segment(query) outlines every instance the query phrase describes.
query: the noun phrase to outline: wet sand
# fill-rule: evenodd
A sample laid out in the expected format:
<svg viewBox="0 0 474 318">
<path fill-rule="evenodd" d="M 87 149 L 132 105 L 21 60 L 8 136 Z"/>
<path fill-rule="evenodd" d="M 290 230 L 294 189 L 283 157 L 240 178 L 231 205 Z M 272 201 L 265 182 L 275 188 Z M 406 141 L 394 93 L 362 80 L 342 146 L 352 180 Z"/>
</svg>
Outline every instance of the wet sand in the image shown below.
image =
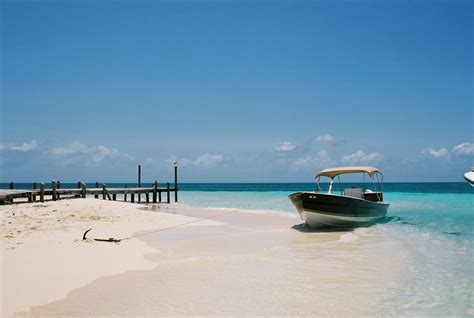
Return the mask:
<svg viewBox="0 0 474 318">
<path fill-rule="evenodd" d="M 386 235 L 377 227 L 365 228 L 348 232 L 308 231 L 296 217 L 265 213 L 235 212 L 205 221 L 142 236 L 136 240 L 152 248 L 144 255 L 150 267 L 132 269 L 120 274 L 112 273 L 70 291 L 65 298 L 33 307 L 15 315 L 22 316 L 151 316 L 164 315 L 173 316 L 196 315 L 207 316 L 276 315 L 285 316 L 344 315 L 357 316 L 378 314 L 378 305 L 393 294 L 399 287 L 408 261 L 397 241 Z M 141 212 L 164 217 L 180 217 L 182 222 L 221 214 L 226 210 L 198 209 L 175 205 L 158 208 L 151 206 L 143 208 Z M 128 242 L 119 244 L 129 256 Z"/>
</svg>

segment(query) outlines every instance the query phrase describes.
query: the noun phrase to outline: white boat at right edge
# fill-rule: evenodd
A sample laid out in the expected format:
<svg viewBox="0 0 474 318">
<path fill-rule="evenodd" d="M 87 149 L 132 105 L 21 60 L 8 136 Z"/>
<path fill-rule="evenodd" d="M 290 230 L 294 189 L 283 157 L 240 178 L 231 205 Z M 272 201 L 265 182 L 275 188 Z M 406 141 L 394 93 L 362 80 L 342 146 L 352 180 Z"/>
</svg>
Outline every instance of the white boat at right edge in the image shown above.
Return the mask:
<svg viewBox="0 0 474 318">
<path fill-rule="evenodd" d="M 470 185 L 474 187 L 474 167 L 470 169 L 472 170 L 468 172 L 467 171 L 464 175 L 464 178 Z"/>
</svg>

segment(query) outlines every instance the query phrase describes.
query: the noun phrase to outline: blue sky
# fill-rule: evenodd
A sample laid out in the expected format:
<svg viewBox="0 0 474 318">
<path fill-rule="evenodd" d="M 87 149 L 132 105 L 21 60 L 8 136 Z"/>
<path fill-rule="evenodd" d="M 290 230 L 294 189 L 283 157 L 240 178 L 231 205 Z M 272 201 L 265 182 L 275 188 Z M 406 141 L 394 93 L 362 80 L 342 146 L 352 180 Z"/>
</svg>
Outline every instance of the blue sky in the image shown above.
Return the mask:
<svg viewBox="0 0 474 318">
<path fill-rule="evenodd" d="M 172 162 L 178 159 L 183 182 L 310 182 L 316 170 L 330 166 L 351 165 L 374 165 L 384 170 L 387 181 L 461 181 L 463 173 L 474 165 L 473 66 L 473 5 L 470 1 L 162 1 L 6 1 L 1 2 L 1 90 L 0 181 L 78 180 L 135 181 L 137 164 L 142 163 L 145 180 L 171 180 Z"/>
</svg>

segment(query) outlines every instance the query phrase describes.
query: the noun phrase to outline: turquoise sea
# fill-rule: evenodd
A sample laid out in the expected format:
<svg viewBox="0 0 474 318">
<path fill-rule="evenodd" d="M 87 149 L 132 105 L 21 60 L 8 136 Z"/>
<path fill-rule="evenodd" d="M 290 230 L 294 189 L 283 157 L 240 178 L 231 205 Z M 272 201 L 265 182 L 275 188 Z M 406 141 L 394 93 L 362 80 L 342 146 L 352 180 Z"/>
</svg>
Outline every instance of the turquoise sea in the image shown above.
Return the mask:
<svg viewBox="0 0 474 318">
<path fill-rule="evenodd" d="M 384 256 L 403 255 L 403 261 L 396 265 L 400 267 L 401 277 L 383 277 L 387 284 L 393 283 L 394 287 L 380 306 L 380 314 L 386 315 L 474 316 L 474 189 L 468 183 L 386 183 L 384 186 L 385 200 L 390 203 L 387 221 L 374 225 L 366 229 L 355 229 L 340 237 L 349 242 L 358 239 L 359 246 L 351 246 L 357 250 L 365 250 L 370 255 Z M 286 197 L 295 191 L 315 191 L 315 185 L 307 183 L 237 184 L 199 184 L 180 184 L 179 201 L 190 206 L 223 209 L 238 209 L 259 213 L 275 213 L 296 216 L 296 211 Z M 31 188 L 31 184 L 15 184 L 15 188 Z M 124 183 L 109 183 L 110 187 L 122 187 Z M 73 184 L 61 184 L 64 188 L 76 186 Z M 2 183 L 0 187 L 5 189 L 8 184 Z M 357 184 L 344 184 L 343 187 L 353 186 Z M 352 257 L 367 257 L 364 255 L 352 255 Z M 336 266 L 348 266 L 341 263 Z M 395 272 L 387 269 L 387 273 Z M 385 269 L 381 269 L 382 277 Z M 129 182 L 128 186 L 135 186 Z M 301 222 L 295 218 L 296 223 Z"/>
</svg>

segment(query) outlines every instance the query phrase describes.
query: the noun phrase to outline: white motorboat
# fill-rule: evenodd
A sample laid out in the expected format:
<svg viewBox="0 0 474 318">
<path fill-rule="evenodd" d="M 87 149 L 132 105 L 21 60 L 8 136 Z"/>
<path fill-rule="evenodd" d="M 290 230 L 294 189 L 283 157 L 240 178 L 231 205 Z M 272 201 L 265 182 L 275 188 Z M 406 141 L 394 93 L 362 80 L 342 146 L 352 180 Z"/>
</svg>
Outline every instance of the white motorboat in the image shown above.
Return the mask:
<svg viewBox="0 0 474 318">
<path fill-rule="evenodd" d="M 369 167 L 341 167 L 322 170 L 316 174 L 318 192 L 299 192 L 289 195 L 290 200 L 296 208 L 301 219 L 305 221 L 308 226 L 313 228 L 330 227 L 352 227 L 369 225 L 380 219 L 385 217 L 389 204 L 383 201 L 383 194 L 381 186 L 383 179 L 383 175 L 377 168 Z M 336 176 L 340 183 L 340 175 L 358 173 L 367 174 L 371 179 L 373 188 L 366 187 L 364 182 L 363 187 L 357 187 L 344 188 L 340 185 L 340 193 L 333 193 L 333 186 Z M 329 188 L 327 192 L 323 192 L 320 185 L 320 177 L 326 177 L 330 179 Z"/>
</svg>

